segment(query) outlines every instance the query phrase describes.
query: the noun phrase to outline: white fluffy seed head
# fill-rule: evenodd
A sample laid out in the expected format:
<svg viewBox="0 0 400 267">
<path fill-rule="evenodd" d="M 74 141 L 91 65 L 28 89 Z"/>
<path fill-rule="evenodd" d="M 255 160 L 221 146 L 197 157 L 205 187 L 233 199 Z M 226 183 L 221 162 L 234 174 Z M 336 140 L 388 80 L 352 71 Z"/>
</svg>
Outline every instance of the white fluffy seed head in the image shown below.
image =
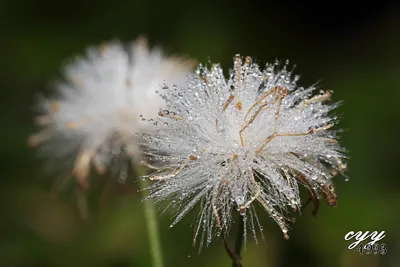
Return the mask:
<svg viewBox="0 0 400 267">
<path fill-rule="evenodd" d="M 168 87 L 160 93 L 167 102 L 167 108 L 159 113 L 158 128 L 153 135 L 142 134 L 141 143 L 147 152 L 147 160 L 157 171 L 146 178 L 156 181 L 150 188 L 151 193 L 150 198 L 156 201 L 170 200 L 169 205 L 178 213 L 172 227 L 197 203 L 201 203 L 195 238 L 201 233 L 200 246 L 206 240 L 210 242 L 214 234 L 218 235 L 223 231 L 228 231 L 233 219 L 232 211 L 238 210 L 244 220 L 245 234 L 249 225 L 255 239 L 255 229 L 261 228 L 254 206 L 255 202 L 268 212 L 281 228 L 285 238 L 288 238 L 286 225 L 289 220 L 284 216 L 291 210 L 299 211 L 301 205 L 298 184 L 305 186 L 309 191 L 315 204 L 320 196 L 324 197 L 332 207 L 337 199 L 330 179 L 337 173 L 343 173 L 345 166 L 342 162 L 343 150 L 336 140 L 338 134 L 331 129 L 337 118 L 329 114 L 338 104 L 330 103 L 331 91 L 323 91 L 313 96 L 315 87 L 303 88 L 297 86 L 298 76 L 293 76 L 292 71 L 288 69 L 288 62 L 282 66 L 278 62 L 267 64 L 263 71 L 248 56 L 244 59 L 237 55 L 228 80 L 224 77 L 222 68 L 216 63 L 209 68 L 200 66 L 197 71 L 198 76 L 193 77 L 187 88 Z"/>
<path fill-rule="evenodd" d="M 121 180 L 126 176 L 126 170 L 120 169 L 126 166 L 126 160 L 137 156 L 139 152 L 135 139 L 135 133 L 152 131 L 149 125 L 140 122 L 149 118 L 152 113 L 165 105 L 165 101 L 157 96 L 156 90 L 167 81 L 171 84 L 182 84 L 193 65 L 193 61 L 180 58 L 166 58 L 160 49 L 149 50 L 145 39 L 140 38 L 131 45 L 125 47 L 117 41 L 88 49 L 84 57 L 78 57 L 64 68 L 65 82 L 59 83 L 56 88 L 56 97 L 52 99 L 45 99 L 40 102 L 41 114 L 36 120 L 39 125 L 41 131 L 37 134 L 30 137 L 29 141 L 31 145 L 41 145 L 44 156 L 65 161 L 72 157 L 74 162 L 73 173 L 84 186 L 87 182 L 88 173 L 92 165 L 100 172 L 104 173 L 110 164 L 120 175 Z M 116 163 L 121 160 L 125 161 L 122 165 Z"/>
</svg>

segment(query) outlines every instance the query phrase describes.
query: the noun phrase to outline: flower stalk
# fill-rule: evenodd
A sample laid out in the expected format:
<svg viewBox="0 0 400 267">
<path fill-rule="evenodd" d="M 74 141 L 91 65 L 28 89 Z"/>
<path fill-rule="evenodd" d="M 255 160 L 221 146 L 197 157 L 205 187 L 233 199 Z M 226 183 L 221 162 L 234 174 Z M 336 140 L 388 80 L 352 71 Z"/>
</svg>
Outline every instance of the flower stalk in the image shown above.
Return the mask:
<svg viewBox="0 0 400 267">
<path fill-rule="evenodd" d="M 161 248 L 161 244 L 159 236 L 158 223 L 157 223 L 155 207 L 151 200 L 144 200 L 143 202 L 144 206 L 145 220 L 147 230 L 150 249 L 150 253 L 152 258 L 152 267 L 164 267 Z M 140 179 L 140 188 L 143 194 L 143 198 L 147 198 L 147 193 L 143 190 L 150 186 L 149 180 L 145 179 Z M 139 165 L 136 165 L 136 176 L 139 177 L 145 176 L 146 172 L 145 168 Z"/>
<path fill-rule="evenodd" d="M 244 223 L 243 218 L 240 217 L 239 219 L 238 226 L 238 230 L 236 234 L 235 245 L 235 253 L 238 260 L 234 261 L 232 261 L 232 267 L 242 267 L 241 260 L 241 249 L 243 245 L 243 241 L 244 237 L 243 235 Z"/>
</svg>

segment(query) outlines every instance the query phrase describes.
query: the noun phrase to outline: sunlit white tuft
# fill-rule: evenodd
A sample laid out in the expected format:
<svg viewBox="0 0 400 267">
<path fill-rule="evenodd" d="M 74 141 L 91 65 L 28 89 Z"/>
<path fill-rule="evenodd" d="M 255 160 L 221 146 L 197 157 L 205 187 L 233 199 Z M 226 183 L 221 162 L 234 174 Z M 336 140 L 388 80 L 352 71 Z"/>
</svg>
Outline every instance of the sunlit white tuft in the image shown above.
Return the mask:
<svg viewBox="0 0 400 267">
<path fill-rule="evenodd" d="M 338 173 L 343 173 L 346 166 L 342 161 L 343 151 L 337 140 L 337 133 L 331 129 L 337 119 L 329 113 L 339 105 L 330 103 L 332 91 L 322 91 L 313 97 L 315 87 L 303 88 L 297 86 L 298 76 L 293 76 L 292 71 L 287 69 L 288 62 L 282 67 L 278 62 L 267 64 L 263 71 L 248 56 L 244 59 L 237 55 L 228 80 L 224 77 L 222 68 L 216 63 L 209 68 L 200 66 L 197 71 L 198 75 L 191 80 L 187 88 L 168 87 L 160 93 L 167 101 L 167 108 L 159 113 L 158 128 L 153 135 L 143 134 L 141 143 L 146 149 L 148 167 L 156 170 L 152 175 L 144 177 L 156 182 L 149 188 L 151 192 L 150 199 L 165 203 L 176 212 L 176 217 L 171 226 L 175 225 L 200 201 L 200 210 L 195 229 L 194 241 L 201 233 L 200 246 L 210 243 L 213 236 L 228 232 L 235 217 L 234 210 L 238 211 L 244 223 L 244 231 L 245 237 L 248 227 L 257 241 L 256 228 L 262 229 L 255 208 L 256 202 L 272 217 L 280 227 L 287 240 L 288 236 L 287 223 L 293 220 L 286 217 L 290 210 L 300 211 L 301 203 L 299 193 L 299 183 L 307 188 L 317 209 L 320 196 L 324 197 L 332 207 L 336 204 L 336 197 L 331 178 Z"/>
<path fill-rule="evenodd" d="M 185 59 L 169 57 L 165 57 L 160 49 L 149 50 L 146 43 L 145 39 L 141 38 L 129 46 L 125 47 L 118 42 L 107 43 L 99 47 L 92 47 L 87 50 L 85 57 L 78 57 L 64 68 L 65 82 L 56 85 L 56 97 L 52 99 L 45 99 L 40 102 L 41 115 L 35 119 L 41 131 L 30 137 L 29 143 L 35 146 L 41 144 L 42 154 L 49 159 L 56 159 L 66 162 L 73 160 L 73 174 L 83 186 L 87 186 L 87 180 L 91 165 L 101 173 L 105 172 L 109 166 L 120 175 L 119 179 L 125 179 L 127 162 L 140 153 L 134 137 L 137 132 L 147 132 L 151 129 L 148 124 L 140 122 L 165 105 L 165 101 L 157 96 L 156 90 L 167 80 L 172 84 L 179 84 L 184 82 L 193 62 Z"/>
</svg>

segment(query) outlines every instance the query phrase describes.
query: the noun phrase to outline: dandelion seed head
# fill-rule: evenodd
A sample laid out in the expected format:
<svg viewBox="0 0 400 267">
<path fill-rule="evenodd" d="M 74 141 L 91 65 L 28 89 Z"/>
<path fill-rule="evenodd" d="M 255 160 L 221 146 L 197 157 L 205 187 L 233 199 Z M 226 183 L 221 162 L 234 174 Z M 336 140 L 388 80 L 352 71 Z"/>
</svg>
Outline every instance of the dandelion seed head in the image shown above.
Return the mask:
<svg viewBox="0 0 400 267">
<path fill-rule="evenodd" d="M 30 137 L 29 142 L 33 145 L 39 145 L 44 156 L 50 159 L 54 157 L 63 161 L 70 159 L 74 164 L 73 173 L 82 183 L 86 183 L 90 168 L 94 166 L 101 174 L 109 167 L 118 174 L 121 181 L 127 176 L 127 162 L 139 154 L 139 149 L 136 143 L 136 132 L 148 132 L 152 130 L 147 123 L 141 122 L 148 120 L 155 110 L 161 109 L 165 105 L 165 101 L 158 97 L 157 90 L 168 81 L 175 84 L 179 84 L 184 82 L 193 62 L 182 58 L 165 57 L 162 51 L 157 48 L 150 50 L 144 38 L 140 38 L 132 44 L 126 47 L 116 41 L 104 44 L 98 47 L 90 47 L 86 52 L 85 56 L 77 57 L 67 64 L 64 69 L 65 81 L 57 83 L 54 98 L 50 99 L 42 99 L 39 103 L 41 115 L 36 118 L 40 132 Z"/>
<path fill-rule="evenodd" d="M 200 210 L 197 220 L 194 239 L 200 238 L 200 247 L 206 238 L 206 244 L 210 243 L 214 235 L 219 236 L 222 231 L 229 231 L 236 211 L 240 213 L 244 221 L 244 233 L 249 226 L 254 237 L 257 241 L 256 228 L 262 230 L 255 208 L 256 203 L 264 209 L 278 224 L 286 238 L 288 238 L 287 216 L 292 211 L 299 211 L 301 206 L 299 191 L 299 184 L 305 186 L 316 199 L 324 196 L 332 206 L 337 202 L 332 183 L 333 174 L 344 172 L 344 151 L 337 141 L 337 132 L 331 129 L 338 119 L 330 113 L 339 105 L 331 102 L 331 91 L 322 91 L 318 94 L 314 94 L 315 86 L 304 88 L 297 85 L 299 77 L 293 74 L 288 62 L 281 64 L 277 61 L 266 65 L 263 70 L 249 57 L 243 58 L 237 54 L 228 78 L 224 77 L 223 70 L 219 64 L 213 64 L 209 67 L 200 65 L 187 87 L 177 88 L 170 87 L 159 93 L 167 102 L 167 108 L 158 115 L 158 125 L 153 135 L 143 134 L 140 142 L 147 152 L 147 161 L 151 163 L 156 171 L 147 178 L 156 182 L 150 188 L 150 198 L 157 202 L 163 202 L 177 214 L 171 227 L 180 221 L 196 204 L 200 202 Z"/>
</svg>

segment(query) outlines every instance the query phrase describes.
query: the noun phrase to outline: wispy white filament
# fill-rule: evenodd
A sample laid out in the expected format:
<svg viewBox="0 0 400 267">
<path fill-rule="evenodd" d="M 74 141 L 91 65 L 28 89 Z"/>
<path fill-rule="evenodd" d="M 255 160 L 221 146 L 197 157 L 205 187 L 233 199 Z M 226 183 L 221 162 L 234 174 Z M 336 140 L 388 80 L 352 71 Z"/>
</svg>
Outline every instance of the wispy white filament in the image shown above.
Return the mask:
<svg viewBox="0 0 400 267">
<path fill-rule="evenodd" d="M 280 66 L 278 62 L 267 64 L 263 71 L 248 56 L 244 59 L 237 55 L 228 80 L 224 77 L 222 68 L 216 63 L 209 68 L 200 66 L 195 77 L 190 82 L 187 87 L 164 87 L 160 94 L 167 102 L 167 108 L 159 112 L 159 119 L 154 123 L 157 130 L 152 134 L 143 134 L 140 144 L 146 149 L 148 166 L 156 170 L 148 179 L 156 181 L 150 188 L 151 193 L 150 198 L 157 202 L 166 201 L 173 210 L 177 211 L 176 218 L 171 227 L 182 219 L 196 204 L 200 202 L 200 211 L 195 232 L 195 240 L 201 233 L 200 244 L 211 242 L 213 235 L 219 235 L 223 231 L 228 231 L 233 219 L 233 211 L 238 210 L 245 223 L 245 234 L 249 226 L 256 239 L 255 229 L 261 228 L 254 206 L 257 202 L 277 222 L 287 239 L 286 215 L 291 210 L 299 210 L 301 206 L 298 185 L 302 184 L 307 188 L 316 202 L 320 195 L 326 198 L 331 206 L 337 202 L 331 179 L 338 172 L 343 172 L 345 167 L 341 160 L 343 150 L 336 139 L 336 133 L 331 129 L 337 119 L 329 113 L 339 105 L 330 103 L 331 91 L 322 91 L 313 97 L 315 87 L 303 88 L 297 86 L 298 76 L 293 76 L 287 65 Z"/>
<path fill-rule="evenodd" d="M 160 49 L 149 50 L 144 39 L 140 39 L 129 46 L 125 47 L 118 42 L 113 42 L 97 47 L 92 47 L 87 50 L 85 57 L 78 57 L 64 68 L 65 82 L 59 83 L 56 88 L 56 96 L 52 99 L 45 99 L 40 102 L 41 115 L 36 119 L 41 131 L 37 134 L 32 136 L 29 141 L 33 145 L 40 145 L 44 156 L 50 159 L 58 159 L 65 163 L 72 160 L 73 168 L 73 173 L 81 184 L 86 186 L 90 169 L 93 165 L 100 173 L 105 172 L 109 166 L 120 175 L 119 179 L 125 179 L 126 173 L 127 161 L 138 155 L 139 150 L 136 144 L 135 134 L 139 132 L 147 132 L 152 130 L 148 125 L 139 123 L 145 117 L 164 106 L 165 102 L 155 92 L 167 79 L 172 84 L 179 84 L 185 81 L 187 74 L 190 70 L 192 62 L 178 58 L 166 58 Z"/>
</svg>

